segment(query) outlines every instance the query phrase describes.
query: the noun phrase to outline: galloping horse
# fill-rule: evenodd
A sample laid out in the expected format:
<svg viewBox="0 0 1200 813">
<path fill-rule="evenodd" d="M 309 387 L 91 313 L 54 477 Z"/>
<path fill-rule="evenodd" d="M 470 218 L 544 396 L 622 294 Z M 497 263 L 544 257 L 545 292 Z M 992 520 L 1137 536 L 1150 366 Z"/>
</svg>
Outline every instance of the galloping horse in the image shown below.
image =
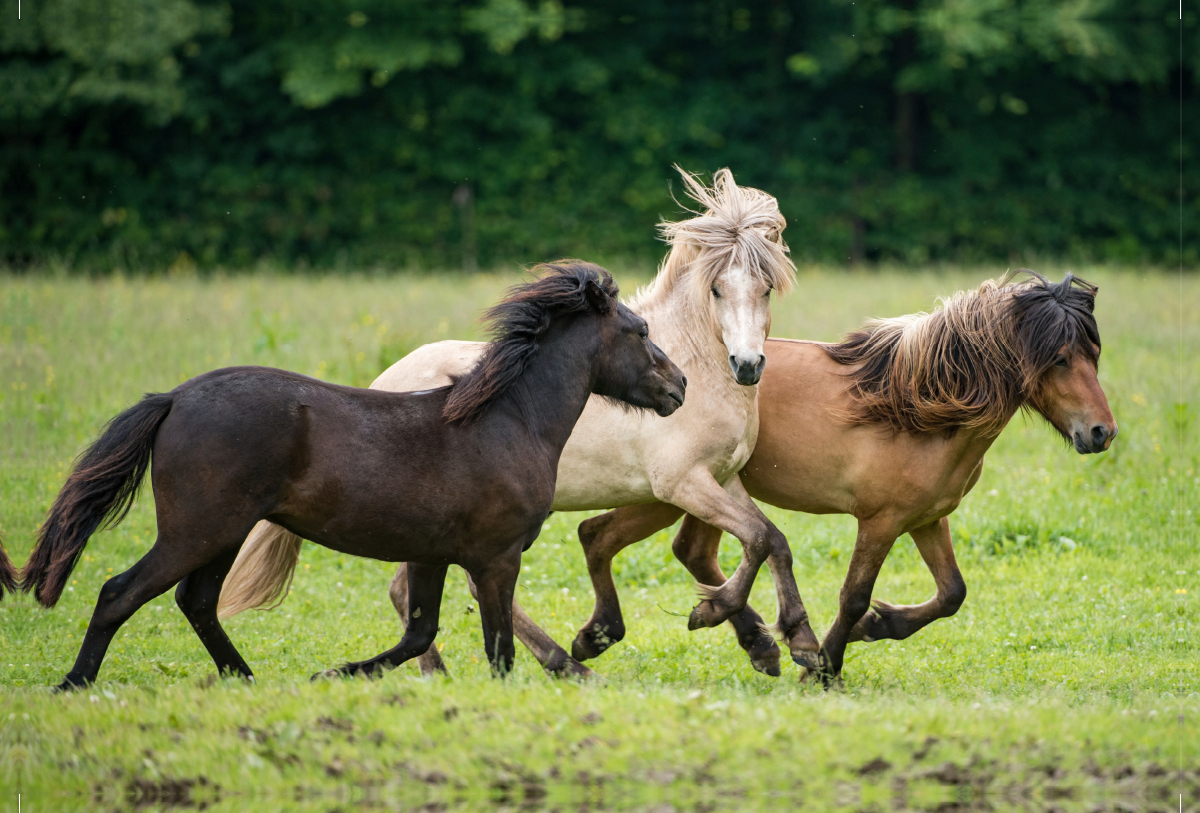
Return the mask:
<svg viewBox="0 0 1200 813">
<path fill-rule="evenodd" d="M 781 235 L 786 223 L 773 196 L 737 185 L 728 169 L 717 172 L 711 189 L 681 170 L 688 195 L 705 210 L 691 219 L 660 225 L 672 247 L 655 280 L 629 304 L 649 323 L 657 341 L 685 372 L 690 383 L 687 403 L 667 421 L 650 420 L 594 398 L 589 403 L 562 455 L 553 509 L 561 512 L 654 502 L 644 522 L 657 529 L 686 511 L 739 538 L 745 552 L 742 566 L 723 589 L 713 589 L 693 612 L 688 627 L 714 626 L 730 618 L 757 669 L 779 675 L 779 649 L 757 616 L 742 613 L 757 571 L 766 557 L 776 580 L 780 627 L 794 659 L 815 666 L 818 647 L 795 583 L 787 541 L 754 504 L 735 475 L 748 461 L 758 433 L 757 386 L 764 364 L 763 345 L 770 327 L 770 292 L 786 293 L 793 283 L 794 270 Z M 255 530 L 231 572 L 221 599 L 221 616 L 272 603 L 284 595 L 299 556 L 300 538 L 265 522 Z M 401 392 L 443 385 L 472 368 L 484 347 L 475 343 L 445 341 L 420 348 L 385 371 L 371 387 Z M 577 675 L 591 674 L 535 625 L 515 606 L 516 633 L 549 671 Z M 575 642 L 575 658 L 595 656 L 624 629 L 595 625 Z M 404 617 L 406 579 L 401 566 L 390 592 L 398 611 Z M 422 670 L 444 669 L 435 647 L 419 659 Z M 594 522 L 586 527 L 589 542 L 600 530 Z"/>
<path fill-rule="evenodd" d="M 826 684 L 839 677 L 847 642 L 905 638 L 934 620 L 953 615 L 965 599 L 966 587 L 955 561 L 947 517 L 977 482 L 988 448 L 1019 409 L 1031 409 L 1045 418 L 1081 455 L 1107 450 L 1118 430 L 1096 375 L 1101 343 L 1093 311 L 1097 287 L 1068 274 L 1060 284 L 1028 270 L 1029 280 L 1016 284 L 1011 276 L 950 297 L 934 313 L 871 321 L 838 344 L 780 339 L 767 342 L 768 367 L 760 388 L 760 429 L 755 452 L 740 477 L 751 496 L 778 507 L 815 514 L 844 513 L 858 519 L 858 533 L 840 598 L 838 615 L 822 643 L 819 672 Z M 585 521 L 580 528 L 598 599 L 592 622 L 621 630 L 620 605 L 605 600 L 616 592 L 611 580 L 611 559 L 620 549 L 667 525 L 680 515 L 651 506 L 633 506 Z M 896 538 L 908 532 L 935 579 L 936 597 L 917 606 L 899 606 L 870 600 L 876 577 Z M 720 529 L 689 515 L 673 544 L 674 555 L 699 579 L 716 577 Z M 602 547 L 585 526 L 636 528 L 623 537 L 607 536 Z"/>
<path fill-rule="evenodd" d="M 236 367 L 201 375 L 164 394 L 151 394 L 115 419 L 80 459 L 52 508 L 21 579 L 45 606 L 53 606 L 90 536 L 107 518 L 118 522 L 127 512 L 154 454 L 152 479 L 158 515 L 158 541 L 139 563 L 105 583 L 75 664 L 58 688 L 66 689 L 94 682 L 109 643 L 122 623 L 143 604 L 177 583 L 176 600 L 223 674 L 252 675 L 217 620 L 217 602 L 223 581 L 250 529 L 264 517 L 333 550 L 408 564 L 410 623 L 398 646 L 370 660 L 343 665 L 339 674 L 374 673 L 427 651 L 436 632 L 447 565 L 458 564 L 470 573 L 478 590 L 487 657 L 497 673 L 506 674 L 513 662 L 511 605 L 522 553 L 533 543 L 551 507 L 560 453 L 592 393 L 666 416 L 683 404 L 685 380 L 677 367 L 649 340 L 646 322 L 616 301 L 617 289 L 606 271 L 590 264 L 568 261 L 545 268 L 543 277 L 515 288 L 488 313 L 496 333 L 475 370 L 451 386 L 422 393 L 401 394 L 342 387 L 270 368 Z"/>
</svg>

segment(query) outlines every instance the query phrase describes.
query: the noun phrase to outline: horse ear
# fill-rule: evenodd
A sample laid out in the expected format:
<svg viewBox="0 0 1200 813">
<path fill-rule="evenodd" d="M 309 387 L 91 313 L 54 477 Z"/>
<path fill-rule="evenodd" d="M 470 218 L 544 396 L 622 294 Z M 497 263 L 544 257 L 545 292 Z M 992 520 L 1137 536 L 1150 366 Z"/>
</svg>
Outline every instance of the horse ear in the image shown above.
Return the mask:
<svg viewBox="0 0 1200 813">
<path fill-rule="evenodd" d="M 594 280 L 589 280 L 585 286 L 585 294 L 590 305 L 599 313 L 603 315 L 607 315 L 612 312 L 614 304 L 613 300 Z"/>
</svg>

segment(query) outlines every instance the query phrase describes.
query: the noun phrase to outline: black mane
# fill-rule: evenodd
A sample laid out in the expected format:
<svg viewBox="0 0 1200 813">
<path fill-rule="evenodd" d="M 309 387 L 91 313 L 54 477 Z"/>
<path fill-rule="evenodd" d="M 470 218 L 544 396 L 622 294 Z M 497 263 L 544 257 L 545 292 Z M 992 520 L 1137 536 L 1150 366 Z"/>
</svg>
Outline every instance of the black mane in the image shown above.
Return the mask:
<svg viewBox="0 0 1200 813">
<path fill-rule="evenodd" d="M 475 419 L 519 378 L 537 352 L 540 339 L 555 319 L 568 314 L 586 312 L 594 307 L 587 294 L 587 285 L 592 282 L 615 303 L 619 291 L 609 272 L 597 265 L 577 260 L 564 260 L 537 266 L 532 270 L 540 278 L 510 288 L 504 299 L 485 313 L 484 321 L 489 323 L 492 340 L 477 366 L 453 385 L 443 412 L 448 421 L 465 422 Z"/>
</svg>

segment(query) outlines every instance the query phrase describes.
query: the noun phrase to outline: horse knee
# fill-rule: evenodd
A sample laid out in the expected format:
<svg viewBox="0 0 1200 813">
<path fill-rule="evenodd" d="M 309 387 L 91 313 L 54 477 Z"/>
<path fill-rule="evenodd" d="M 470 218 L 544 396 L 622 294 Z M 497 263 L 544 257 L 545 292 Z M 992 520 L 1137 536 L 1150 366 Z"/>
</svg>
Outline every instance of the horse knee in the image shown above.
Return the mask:
<svg viewBox="0 0 1200 813">
<path fill-rule="evenodd" d="M 954 615 L 965 601 L 967 594 L 967 589 L 961 574 L 955 573 L 953 578 L 945 587 L 942 603 L 942 611 L 943 617 L 949 617 Z"/>
</svg>

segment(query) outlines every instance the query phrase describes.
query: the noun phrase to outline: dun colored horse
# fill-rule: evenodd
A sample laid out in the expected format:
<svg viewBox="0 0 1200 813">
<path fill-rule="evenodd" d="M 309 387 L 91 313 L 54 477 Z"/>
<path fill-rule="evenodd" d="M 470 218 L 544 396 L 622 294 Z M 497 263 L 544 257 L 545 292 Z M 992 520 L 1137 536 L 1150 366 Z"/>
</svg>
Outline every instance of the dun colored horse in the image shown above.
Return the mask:
<svg viewBox="0 0 1200 813">
<path fill-rule="evenodd" d="M 672 247 L 655 280 L 629 306 L 649 323 L 657 341 L 688 375 L 688 402 L 668 420 L 649 420 L 593 397 L 563 452 L 553 508 L 565 511 L 654 503 L 645 521 L 656 528 L 687 511 L 738 537 L 746 554 L 742 565 L 724 589 L 707 574 L 700 581 L 713 587 L 693 613 L 689 626 L 715 626 L 731 616 L 757 669 L 779 675 L 779 648 L 757 618 L 741 616 L 751 585 L 765 557 L 775 578 L 780 628 L 793 658 L 815 666 L 819 644 L 809 624 L 794 578 L 786 540 L 753 503 L 736 475 L 748 461 L 758 433 L 757 386 L 764 365 L 763 344 L 769 331 L 771 292 L 785 292 L 792 286 L 794 270 L 781 235 L 786 224 L 773 197 L 758 190 L 737 186 L 729 170 L 720 170 L 709 189 L 684 172 L 686 191 L 704 210 L 693 218 L 660 226 Z M 281 528 L 260 522 L 234 565 L 221 597 L 221 617 L 282 599 L 296 565 L 301 539 Z M 420 348 L 385 371 L 371 387 L 395 392 L 444 385 L 476 364 L 484 345 L 465 342 L 441 342 Z M 513 608 L 517 634 L 549 671 L 574 675 L 591 674 L 527 618 L 519 605 Z M 592 657 L 623 632 L 600 624 L 589 627 L 574 644 L 576 658 Z M 407 579 L 401 566 L 390 593 L 401 616 L 405 613 Z M 418 659 L 423 672 L 444 668 L 435 647 Z M 599 533 L 595 523 L 586 526 L 589 534 Z"/>
<path fill-rule="evenodd" d="M 1029 280 L 1016 284 L 1010 277 L 946 299 L 933 313 L 872 321 L 837 345 L 780 339 L 767 342 L 768 367 L 760 389 L 760 429 L 755 450 L 740 479 L 752 497 L 778 507 L 807 513 L 848 513 L 858 519 L 858 533 L 839 603 L 839 612 L 822 643 L 819 672 L 826 685 L 840 675 L 847 642 L 905 638 L 936 619 L 953 615 L 967 596 L 965 584 L 956 564 L 947 517 L 978 481 L 986 452 L 1012 417 L 1022 408 L 1038 412 L 1080 455 L 1107 450 L 1118 430 L 1096 375 L 1101 343 L 1093 311 L 1096 287 L 1069 274 L 1058 284 L 1028 270 Z M 656 506 L 633 506 L 586 520 L 580 529 L 598 600 L 590 625 L 624 629 L 611 578 L 611 559 L 620 550 L 679 517 Z M 936 581 L 936 596 L 920 605 L 903 606 L 870 600 L 877 575 L 897 537 L 909 533 Z M 720 583 L 717 553 L 721 530 L 689 515 L 673 544 L 674 554 L 697 579 Z"/>
<path fill-rule="evenodd" d="M 437 630 L 442 588 L 449 563 L 464 566 L 477 585 L 487 658 L 500 675 L 512 665 L 512 602 L 522 552 L 531 546 L 551 508 L 560 454 L 591 394 L 670 416 L 683 402 L 686 381 L 677 367 L 649 340 L 646 322 L 616 301 L 617 289 L 607 272 L 597 266 L 570 261 L 546 267 L 542 278 L 514 288 L 489 314 L 496 335 L 474 370 L 451 386 L 421 393 L 400 394 L 335 386 L 292 373 L 257 367 L 228 368 L 196 377 L 165 394 L 151 394 L 112 421 L 99 439 L 84 453 L 58 496 L 21 578 L 42 604 L 52 607 L 90 536 L 105 521 L 124 517 L 152 460 L 159 538 L 139 563 L 104 584 L 75 665 L 58 688 L 82 686 L 95 680 L 107 647 L 120 626 L 142 605 L 177 583 L 176 601 L 222 672 L 248 677 L 252 673 L 217 621 L 217 605 L 222 583 L 251 527 L 264 518 L 333 550 L 408 564 L 410 623 L 398 646 L 370 660 L 343 665 L 338 674 L 374 673 L 427 651 Z"/>
</svg>

